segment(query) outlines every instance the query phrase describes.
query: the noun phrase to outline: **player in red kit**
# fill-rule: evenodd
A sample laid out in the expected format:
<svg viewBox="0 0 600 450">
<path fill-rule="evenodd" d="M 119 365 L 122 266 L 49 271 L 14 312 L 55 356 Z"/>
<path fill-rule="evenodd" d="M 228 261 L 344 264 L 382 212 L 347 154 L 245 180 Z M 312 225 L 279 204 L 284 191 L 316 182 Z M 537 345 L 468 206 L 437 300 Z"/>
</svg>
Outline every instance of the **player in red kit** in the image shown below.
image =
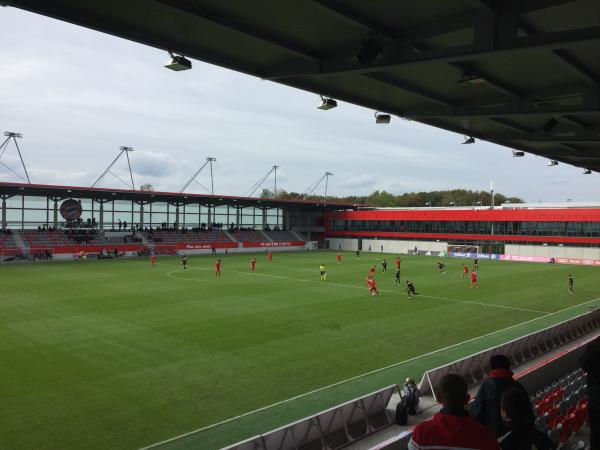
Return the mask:
<svg viewBox="0 0 600 450">
<path fill-rule="evenodd" d="M 220 277 L 221 273 L 221 261 L 222 260 L 218 259 L 215 265 L 215 270 L 216 268 L 215 275 Z"/>
<path fill-rule="evenodd" d="M 369 291 L 372 296 L 379 295 L 381 295 L 381 293 L 377 290 L 374 279 L 371 277 L 367 277 L 366 280 L 368 284 L 369 288 Z"/>
<path fill-rule="evenodd" d="M 256 262 L 255 257 L 252 257 L 251 262 L 251 272 L 255 272 L 255 266 Z"/>
<path fill-rule="evenodd" d="M 269 251 L 268 254 L 268 261 L 271 262 L 272 260 L 273 255 L 272 251 Z"/>
<path fill-rule="evenodd" d="M 474 270 L 471 272 L 470 279 L 470 286 L 468 287 L 472 288 L 473 287 L 478 288 L 477 275 L 477 274 Z"/>
<path fill-rule="evenodd" d="M 342 257 L 341 253 L 338 252 L 336 255 L 336 262 L 339 264 L 343 263 L 342 262 Z"/>
<path fill-rule="evenodd" d="M 373 278 L 374 274 L 376 270 L 376 266 L 374 265 L 373 264 L 370 268 L 369 278 Z"/>
<path fill-rule="evenodd" d="M 400 269 L 401 264 L 401 260 L 399 256 L 398 256 L 395 261 L 397 268 L 398 269 Z"/>
<path fill-rule="evenodd" d="M 469 272 L 469 270 L 466 264 L 464 262 L 463 264 L 463 272 L 461 278 L 464 278 L 466 275 L 468 278 Z"/>
<path fill-rule="evenodd" d="M 152 254 L 151 256 L 151 260 L 152 266 L 154 269 L 156 262 L 156 255 Z"/>
</svg>

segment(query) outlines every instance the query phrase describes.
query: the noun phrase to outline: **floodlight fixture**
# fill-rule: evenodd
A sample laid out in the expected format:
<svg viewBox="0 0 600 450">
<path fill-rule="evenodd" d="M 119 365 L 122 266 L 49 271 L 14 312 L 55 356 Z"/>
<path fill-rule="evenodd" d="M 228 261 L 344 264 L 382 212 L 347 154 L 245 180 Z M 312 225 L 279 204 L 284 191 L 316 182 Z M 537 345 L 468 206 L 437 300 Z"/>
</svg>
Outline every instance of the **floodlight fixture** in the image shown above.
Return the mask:
<svg viewBox="0 0 600 450">
<path fill-rule="evenodd" d="M 471 136 L 465 136 L 465 141 L 461 144 L 473 144 L 475 143 L 475 139 Z"/>
<path fill-rule="evenodd" d="M 583 169 L 585 170 L 581 173 L 587 175 L 588 175 L 592 173 L 593 172 L 589 169 Z"/>
<path fill-rule="evenodd" d="M 462 78 L 456 82 L 459 86 L 468 87 L 473 87 L 480 86 L 486 83 L 486 79 L 480 76 L 473 74 L 463 73 Z"/>
<path fill-rule="evenodd" d="M 549 120 L 545 122 L 543 126 L 541 128 L 545 133 L 549 133 L 558 125 L 558 121 L 554 118 L 550 118 Z"/>
<path fill-rule="evenodd" d="M 325 110 L 329 110 L 334 108 L 337 107 L 337 103 L 333 98 L 321 96 L 322 103 L 321 104 L 318 108 L 318 109 Z"/>
<path fill-rule="evenodd" d="M 384 114 L 377 112 L 375 112 L 376 123 L 379 124 L 389 124 L 391 120 L 391 116 L 388 114 Z"/>
<path fill-rule="evenodd" d="M 547 166 L 557 166 L 559 164 L 558 161 L 554 160 L 549 160 L 549 163 L 548 161 Z"/>
<path fill-rule="evenodd" d="M 120 146 L 119 148 L 121 151 L 132 152 L 135 150 L 131 147 L 127 146 Z"/>
<path fill-rule="evenodd" d="M 515 157 L 523 157 L 525 156 L 525 152 L 516 150 L 513 150 L 512 152 L 512 156 Z"/>
<path fill-rule="evenodd" d="M 188 70 L 192 68 L 192 64 L 190 60 L 181 55 L 175 55 L 173 52 L 169 51 L 169 56 L 170 54 L 171 59 L 164 67 L 174 71 L 181 71 Z"/>
<path fill-rule="evenodd" d="M 24 136 L 20 133 L 15 132 L 7 131 L 5 133 L 4 131 L 4 136 L 11 138 L 21 138 Z"/>
</svg>

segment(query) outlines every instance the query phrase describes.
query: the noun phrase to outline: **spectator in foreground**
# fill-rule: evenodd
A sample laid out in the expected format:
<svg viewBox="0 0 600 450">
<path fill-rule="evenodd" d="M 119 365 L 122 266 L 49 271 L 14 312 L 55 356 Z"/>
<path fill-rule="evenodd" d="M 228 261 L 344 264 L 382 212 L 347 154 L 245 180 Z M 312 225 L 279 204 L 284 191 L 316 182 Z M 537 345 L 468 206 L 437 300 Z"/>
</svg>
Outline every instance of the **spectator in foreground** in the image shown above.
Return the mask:
<svg viewBox="0 0 600 450">
<path fill-rule="evenodd" d="M 579 365 L 587 374 L 588 413 L 590 424 L 590 449 L 596 449 L 600 448 L 600 337 L 597 338 L 585 345 L 583 352 L 579 360 Z"/>
<path fill-rule="evenodd" d="M 521 390 L 525 395 L 527 393 L 523 386 L 513 378 L 513 374 L 510 370 L 510 361 L 505 355 L 493 355 L 490 360 L 490 364 L 492 369 L 489 373 L 487 378 L 482 382 L 478 392 L 471 406 L 471 414 L 477 421 L 491 429 L 497 437 L 501 436 L 508 431 L 501 417 L 500 410 L 502 394 L 509 388 L 516 388 Z M 528 401 L 528 408 L 533 415 L 533 408 Z"/>
<path fill-rule="evenodd" d="M 517 388 L 512 387 L 505 390 L 501 399 L 501 415 L 509 431 L 504 435 L 498 439 L 502 450 L 529 450 L 533 448 L 540 450 L 555 450 L 554 444 L 546 435 L 535 428 L 535 416 L 530 407 L 530 403 L 527 394 Z"/>
<path fill-rule="evenodd" d="M 442 404 L 442 409 L 429 420 L 419 423 L 414 429 L 408 446 L 408 450 L 435 449 L 465 449 L 496 450 L 500 449 L 493 432 L 470 417 L 465 407 L 469 400 L 466 382 L 457 374 L 447 374 L 441 379 L 436 391 L 436 397 Z"/>
</svg>

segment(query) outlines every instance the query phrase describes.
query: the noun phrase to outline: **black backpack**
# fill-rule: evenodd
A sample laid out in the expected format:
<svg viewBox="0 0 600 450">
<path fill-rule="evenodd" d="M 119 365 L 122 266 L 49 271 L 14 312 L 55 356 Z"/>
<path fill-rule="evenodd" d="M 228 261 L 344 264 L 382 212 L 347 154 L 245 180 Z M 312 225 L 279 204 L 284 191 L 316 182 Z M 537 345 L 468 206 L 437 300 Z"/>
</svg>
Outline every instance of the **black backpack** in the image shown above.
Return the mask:
<svg viewBox="0 0 600 450">
<path fill-rule="evenodd" d="M 403 426 L 407 425 L 408 421 L 408 406 L 406 400 L 403 396 L 400 401 L 396 406 L 395 419 L 396 424 Z"/>
</svg>

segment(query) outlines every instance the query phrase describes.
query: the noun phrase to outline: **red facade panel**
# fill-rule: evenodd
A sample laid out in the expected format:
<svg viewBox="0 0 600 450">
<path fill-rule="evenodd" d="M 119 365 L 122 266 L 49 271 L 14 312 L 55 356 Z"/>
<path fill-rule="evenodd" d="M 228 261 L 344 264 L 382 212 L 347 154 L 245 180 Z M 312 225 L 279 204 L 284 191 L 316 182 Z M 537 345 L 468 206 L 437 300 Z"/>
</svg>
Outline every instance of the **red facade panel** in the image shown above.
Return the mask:
<svg viewBox="0 0 600 450">
<path fill-rule="evenodd" d="M 387 232 L 372 231 L 328 231 L 326 235 L 332 237 L 339 236 L 350 237 L 373 238 L 415 239 L 432 240 L 443 240 L 486 241 L 503 241 L 526 242 L 553 243 L 586 244 L 600 244 L 600 238 L 571 237 L 551 236 L 499 235 L 465 234 L 424 233 Z"/>
<path fill-rule="evenodd" d="M 471 209 L 425 210 L 381 210 L 347 211 L 332 212 L 327 214 L 327 223 L 331 220 L 383 220 L 392 221 L 396 220 L 419 221 L 493 221 L 554 222 L 600 222 L 600 208 L 547 209 L 516 209 L 512 210 L 498 209 Z"/>
</svg>

